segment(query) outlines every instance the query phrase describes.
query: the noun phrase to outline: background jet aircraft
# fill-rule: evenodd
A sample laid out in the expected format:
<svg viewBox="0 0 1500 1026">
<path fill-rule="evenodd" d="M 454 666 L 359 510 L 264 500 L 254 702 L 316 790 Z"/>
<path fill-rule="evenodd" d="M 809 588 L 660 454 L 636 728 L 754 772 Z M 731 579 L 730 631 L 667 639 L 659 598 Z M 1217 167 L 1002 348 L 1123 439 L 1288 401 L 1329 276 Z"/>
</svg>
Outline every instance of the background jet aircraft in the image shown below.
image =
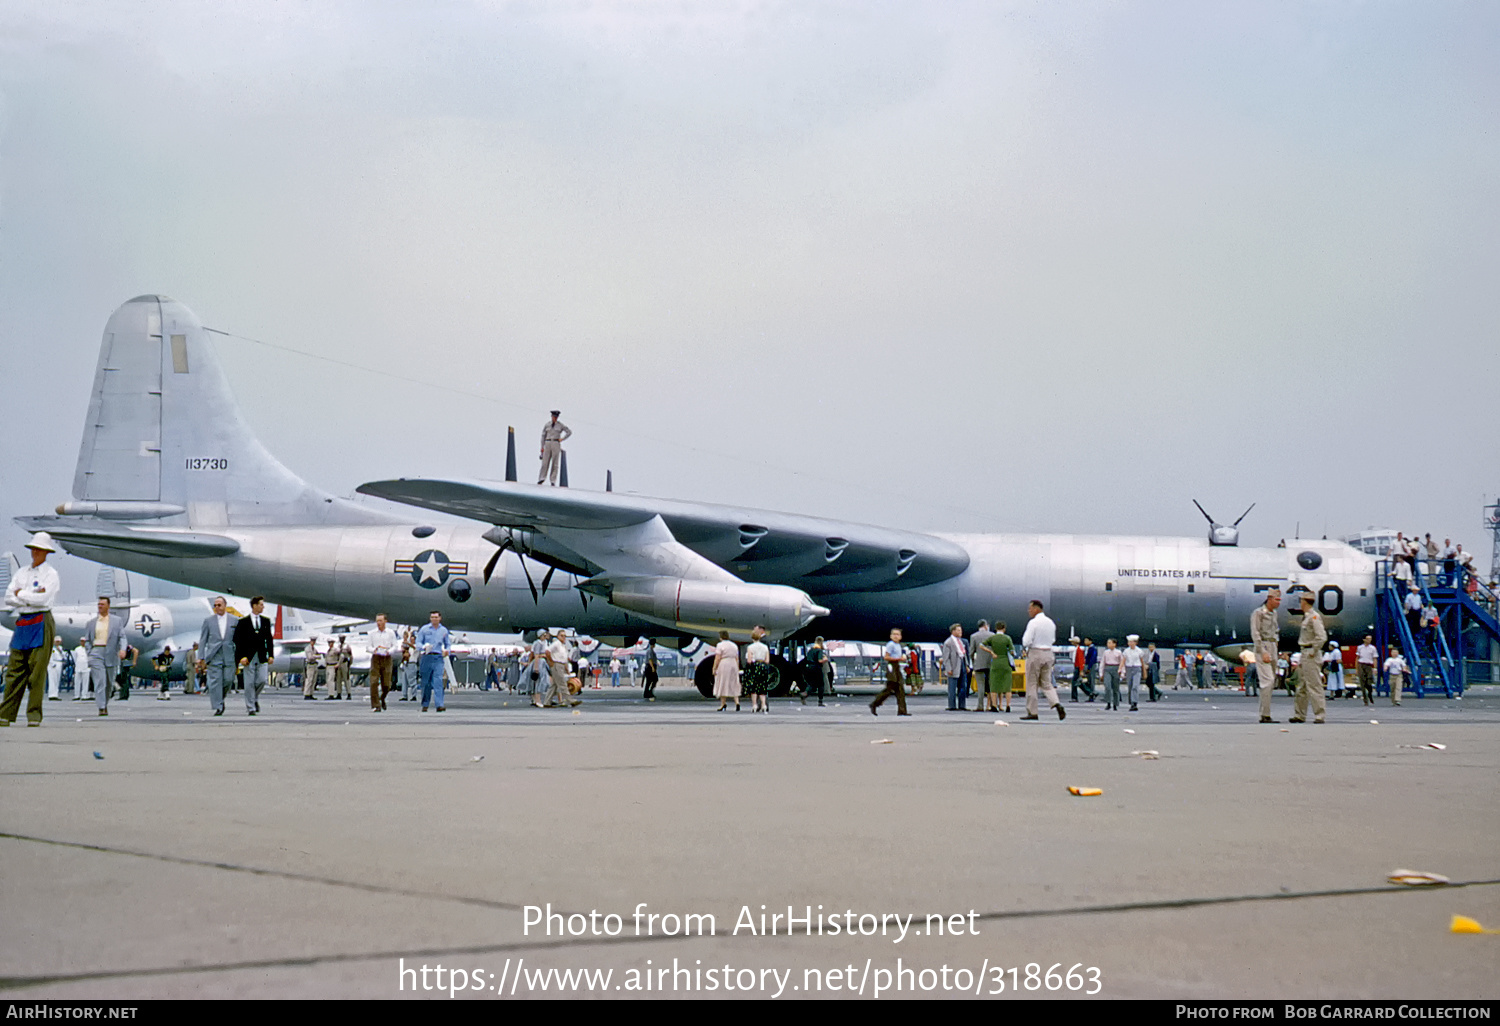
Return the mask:
<svg viewBox="0 0 1500 1026">
<path fill-rule="evenodd" d="M 398 479 L 364 484 L 361 492 L 462 518 L 458 523 L 432 523 L 333 497 L 295 477 L 260 445 L 243 422 L 205 330 L 185 305 L 155 295 L 136 297 L 117 310 L 106 326 L 70 501 L 56 515 L 19 518 L 29 530 L 47 530 L 72 554 L 175 581 L 368 619 L 383 610 L 394 623 L 423 623 L 433 608 L 456 630 L 517 632 L 564 622 L 597 637 L 714 637 L 721 628 L 742 639 L 759 622 L 778 639 L 811 634 L 877 641 L 898 625 L 914 640 L 940 639 L 950 623 L 1002 618 L 1019 634 L 1030 598 L 1042 600 L 1062 631 L 1102 637 L 1133 632 L 1159 643 L 1227 643 L 1245 638 L 1250 611 L 1269 586 L 1312 590 L 1334 636 L 1349 639 L 1374 620 L 1374 560 L 1339 541 L 1300 541 L 1285 549 L 1240 549 L 1233 528 L 1211 527 L 1211 538 L 919 533 L 807 516 L 703 503 L 501 482 Z M 1287 634 L 1297 631 L 1296 616 L 1285 616 Z"/>
</svg>

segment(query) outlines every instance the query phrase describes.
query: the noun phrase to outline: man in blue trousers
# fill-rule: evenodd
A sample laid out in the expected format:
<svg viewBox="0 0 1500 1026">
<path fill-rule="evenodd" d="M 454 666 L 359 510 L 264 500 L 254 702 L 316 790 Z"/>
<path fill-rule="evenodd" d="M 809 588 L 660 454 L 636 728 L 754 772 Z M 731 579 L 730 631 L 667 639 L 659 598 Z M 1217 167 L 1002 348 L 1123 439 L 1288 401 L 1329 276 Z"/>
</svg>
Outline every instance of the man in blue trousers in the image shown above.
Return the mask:
<svg viewBox="0 0 1500 1026">
<path fill-rule="evenodd" d="M 418 630 L 416 638 L 417 651 L 420 657 L 419 670 L 421 685 L 422 711 L 427 711 L 434 691 L 436 692 L 436 712 L 445 711 L 444 696 L 445 661 L 451 651 L 451 632 L 441 624 L 441 613 L 433 610 L 429 615 L 429 623 Z"/>
</svg>

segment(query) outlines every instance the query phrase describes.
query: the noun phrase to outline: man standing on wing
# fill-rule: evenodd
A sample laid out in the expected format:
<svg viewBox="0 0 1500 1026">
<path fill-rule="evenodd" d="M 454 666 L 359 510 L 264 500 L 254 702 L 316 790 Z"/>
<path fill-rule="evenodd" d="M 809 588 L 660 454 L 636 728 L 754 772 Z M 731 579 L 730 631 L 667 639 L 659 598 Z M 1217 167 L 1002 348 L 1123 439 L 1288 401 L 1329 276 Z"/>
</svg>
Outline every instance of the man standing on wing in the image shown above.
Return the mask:
<svg viewBox="0 0 1500 1026">
<path fill-rule="evenodd" d="M 550 477 L 550 484 L 555 486 L 558 482 L 558 475 L 561 463 L 561 443 L 571 436 L 572 430 L 558 420 L 560 410 L 551 410 L 551 421 L 544 425 L 541 437 L 541 456 L 542 464 L 537 484 L 541 485 Z"/>
</svg>

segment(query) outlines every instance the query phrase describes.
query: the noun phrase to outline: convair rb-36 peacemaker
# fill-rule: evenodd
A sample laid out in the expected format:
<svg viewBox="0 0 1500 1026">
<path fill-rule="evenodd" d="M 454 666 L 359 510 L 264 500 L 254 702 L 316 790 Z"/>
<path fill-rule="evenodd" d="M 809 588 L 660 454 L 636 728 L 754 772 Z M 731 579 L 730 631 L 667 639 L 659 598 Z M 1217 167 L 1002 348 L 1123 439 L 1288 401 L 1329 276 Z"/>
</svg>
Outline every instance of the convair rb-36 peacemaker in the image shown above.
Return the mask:
<svg viewBox="0 0 1500 1026">
<path fill-rule="evenodd" d="M 189 309 L 168 297 L 148 295 L 124 303 L 105 326 L 72 492 L 54 515 L 18 518 L 29 530 L 46 530 L 71 554 L 184 584 L 363 618 L 384 610 L 394 622 L 419 623 L 435 608 L 454 629 L 520 632 L 563 623 L 599 637 L 712 638 L 723 628 L 742 641 L 760 623 L 778 640 L 812 634 L 877 641 L 899 625 L 909 640 L 940 639 L 950 623 L 1000 617 L 1020 626 L 1029 599 L 1039 598 L 1062 630 L 1215 646 L 1246 642 L 1250 613 L 1268 587 L 1312 591 L 1332 636 L 1351 639 L 1374 623 L 1374 560 L 1340 541 L 1299 541 L 1287 548 L 1239 548 L 1235 529 L 1212 524 L 1208 538 L 923 533 L 699 502 L 481 480 L 390 479 L 362 485 L 363 494 L 463 518 L 442 524 L 337 498 L 298 479 L 258 443 L 242 420 L 205 328 Z M 1288 637 L 1298 630 L 1296 615 L 1283 618 Z"/>
</svg>

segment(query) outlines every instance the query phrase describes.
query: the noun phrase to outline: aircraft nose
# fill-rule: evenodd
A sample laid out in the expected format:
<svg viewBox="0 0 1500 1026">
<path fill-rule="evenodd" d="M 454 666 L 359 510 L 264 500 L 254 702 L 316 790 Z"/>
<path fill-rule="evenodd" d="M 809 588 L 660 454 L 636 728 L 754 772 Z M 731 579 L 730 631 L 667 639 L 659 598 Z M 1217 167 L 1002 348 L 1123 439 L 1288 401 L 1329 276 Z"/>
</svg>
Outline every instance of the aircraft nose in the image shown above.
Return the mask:
<svg viewBox="0 0 1500 1026">
<path fill-rule="evenodd" d="M 804 608 L 804 614 L 812 618 L 823 617 L 830 615 L 831 610 L 810 602 Z"/>
</svg>

